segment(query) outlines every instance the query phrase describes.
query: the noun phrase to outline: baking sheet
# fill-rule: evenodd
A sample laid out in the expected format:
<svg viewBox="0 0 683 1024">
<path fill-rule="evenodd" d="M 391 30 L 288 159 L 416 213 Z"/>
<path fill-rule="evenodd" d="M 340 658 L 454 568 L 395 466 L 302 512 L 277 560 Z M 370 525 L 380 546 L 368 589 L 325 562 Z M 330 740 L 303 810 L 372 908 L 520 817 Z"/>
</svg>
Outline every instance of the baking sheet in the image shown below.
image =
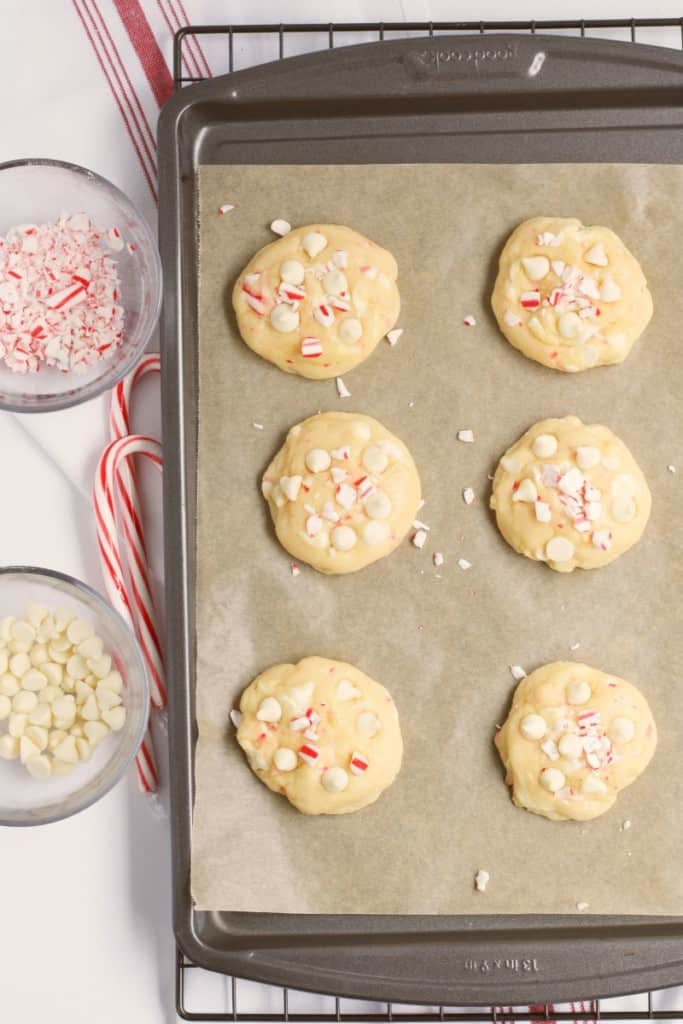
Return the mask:
<svg viewBox="0 0 683 1024">
<path fill-rule="evenodd" d="M 682 777 L 679 768 L 683 715 L 678 689 L 680 642 L 679 582 L 683 561 L 678 509 L 681 477 L 667 471 L 680 457 L 683 420 L 678 347 L 683 308 L 678 269 L 683 171 L 680 167 L 591 165 L 553 166 L 393 166 L 202 167 L 200 171 L 200 280 L 196 794 L 192 855 L 192 892 L 198 909 L 312 913 L 570 913 L 587 901 L 590 913 L 675 914 L 683 912 L 680 860 Z M 391 249 L 399 262 L 404 334 L 395 350 L 386 345 L 345 378 L 353 398 L 339 401 L 333 381 L 317 383 L 286 376 L 251 353 L 238 337 L 228 299 L 235 276 L 257 248 L 273 239 L 266 225 L 278 215 L 293 222 L 345 222 Z M 351 661 L 392 689 L 401 715 L 406 757 L 400 777 L 375 805 L 353 816 L 306 819 L 256 781 L 234 741 L 226 714 L 250 679 L 271 664 L 313 653 Z M 421 472 L 430 542 L 420 553 L 407 543 L 388 559 L 349 577 L 322 577 L 306 567 L 293 579 L 257 487 L 261 474 L 291 424 L 322 408 L 373 414 L 408 444 Z M 507 667 L 573 657 L 621 675 L 643 688 L 659 724 L 660 744 L 650 768 L 606 816 L 589 823 L 551 823 L 513 807 L 491 740 L 495 724 L 503 719 L 514 685 Z M 500 337 L 487 306 L 498 253 L 509 230 L 526 217 L 548 212 L 614 227 L 641 260 L 653 293 L 656 315 L 624 366 L 564 376 L 525 360 Z M 592 573 L 556 574 L 513 553 L 500 538 L 487 508 L 488 476 L 501 452 L 538 418 L 571 413 L 609 425 L 631 448 L 647 476 L 654 498 L 653 516 L 641 545 L 609 567 Z M 492 874 L 486 895 L 474 893 L 471 879 L 480 866 Z M 458 444 L 454 434 L 465 426 L 475 430 L 475 445 Z M 478 501 L 467 508 L 460 497 L 462 486 L 473 486 Z M 447 559 L 439 571 L 430 563 L 434 549 Z M 216 215 L 223 202 L 236 204 L 229 216 Z M 472 561 L 471 571 L 457 569 L 458 556 Z M 474 329 L 461 324 L 469 312 L 478 319 Z"/>
</svg>

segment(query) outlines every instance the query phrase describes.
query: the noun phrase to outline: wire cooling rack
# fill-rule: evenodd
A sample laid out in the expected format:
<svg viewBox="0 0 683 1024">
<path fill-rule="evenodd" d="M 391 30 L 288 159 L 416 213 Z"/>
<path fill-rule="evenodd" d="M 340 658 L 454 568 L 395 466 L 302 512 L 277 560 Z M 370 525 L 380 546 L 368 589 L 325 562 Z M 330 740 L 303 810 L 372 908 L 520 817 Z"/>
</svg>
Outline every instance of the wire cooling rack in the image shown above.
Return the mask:
<svg viewBox="0 0 683 1024">
<path fill-rule="evenodd" d="M 683 1021 L 683 989 L 672 989 L 627 997 L 560 1004 L 491 1007 L 407 1006 L 400 1004 L 362 1002 L 258 984 L 203 970 L 178 951 L 176 963 L 176 1009 L 182 1020 L 201 1022 L 277 1022 L 281 1024 L 397 1024 L 476 1024 L 517 1024 L 522 1021 L 543 1024 L 662 1020 Z M 573 20 L 327 23 L 323 24 L 197 25 L 181 28 L 174 37 L 174 78 L 176 89 L 205 79 L 208 68 L 196 46 L 198 37 L 206 49 L 215 75 L 240 70 L 273 60 L 352 43 L 392 40 L 408 37 L 497 32 L 542 33 L 607 38 L 683 49 L 683 17 L 675 18 L 631 18 L 592 20 Z M 191 1008 L 196 1001 L 203 1009 Z"/>
</svg>

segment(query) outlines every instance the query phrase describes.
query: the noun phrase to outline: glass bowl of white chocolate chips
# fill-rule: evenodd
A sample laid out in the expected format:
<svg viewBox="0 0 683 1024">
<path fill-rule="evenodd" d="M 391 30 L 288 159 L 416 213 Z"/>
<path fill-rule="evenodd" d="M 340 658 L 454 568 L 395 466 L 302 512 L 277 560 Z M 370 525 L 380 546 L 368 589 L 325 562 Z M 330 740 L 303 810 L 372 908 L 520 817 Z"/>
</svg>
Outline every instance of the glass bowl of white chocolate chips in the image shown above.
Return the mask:
<svg viewBox="0 0 683 1024">
<path fill-rule="evenodd" d="M 122 777 L 140 747 L 146 728 L 149 705 L 149 685 L 138 646 L 125 621 L 93 590 L 78 580 L 51 570 L 26 567 L 0 568 L 0 825 L 34 825 L 63 819 L 92 805 Z"/>
</svg>

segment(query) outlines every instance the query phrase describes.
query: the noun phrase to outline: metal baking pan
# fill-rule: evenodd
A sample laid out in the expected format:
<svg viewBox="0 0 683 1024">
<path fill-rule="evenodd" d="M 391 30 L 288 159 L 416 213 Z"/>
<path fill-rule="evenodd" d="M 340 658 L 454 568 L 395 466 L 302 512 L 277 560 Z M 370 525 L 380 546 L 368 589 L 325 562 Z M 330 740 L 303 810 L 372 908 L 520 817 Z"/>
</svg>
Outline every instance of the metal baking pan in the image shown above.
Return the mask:
<svg viewBox="0 0 683 1024">
<path fill-rule="evenodd" d="M 169 676 L 175 933 L 182 952 L 198 966 L 264 982 L 358 998 L 439 1005 L 524 1004 L 631 993 L 683 983 L 683 918 L 511 916 L 308 916 L 196 912 L 192 906 L 189 880 L 195 730 L 193 604 L 197 411 L 197 291 L 196 170 L 200 164 L 258 163 L 529 162 L 683 162 L 683 55 L 668 49 L 593 39 L 514 34 L 423 38 L 359 45 L 260 66 L 182 89 L 166 106 L 160 118 L 160 242 L 165 274 L 162 343 L 168 672 Z"/>
</svg>

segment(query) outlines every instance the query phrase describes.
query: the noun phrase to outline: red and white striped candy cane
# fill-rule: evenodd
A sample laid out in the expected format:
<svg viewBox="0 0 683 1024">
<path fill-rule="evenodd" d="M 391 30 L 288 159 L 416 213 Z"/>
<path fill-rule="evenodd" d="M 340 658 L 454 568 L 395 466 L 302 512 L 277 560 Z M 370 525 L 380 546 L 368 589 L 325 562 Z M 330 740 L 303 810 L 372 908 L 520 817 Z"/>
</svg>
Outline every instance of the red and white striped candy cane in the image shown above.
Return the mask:
<svg viewBox="0 0 683 1024">
<path fill-rule="evenodd" d="M 148 570 L 148 561 L 134 471 L 128 460 L 122 460 L 116 470 L 117 491 L 126 544 L 126 552 L 130 589 L 130 599 L 133 607 L 135 628 L 145 659 L 150 677 L 152 702 L 158 709 L 166 706 L 166 695 L 162 647 L 157 624 L 158 620 Z M 131 435 L 130 405 L 133 389 L 140 379 L 148 373 L 160 371 L 160 357 L 153 354 L 143 358 L 131 375 L 118 383 L 113 394 L 110 410 L 110 433 L 113 441 Z"/>
<path fill-rule="evenodd" d="M 94 502 L 98 543 L 106 588 L 112 604 L 138 634 L 144 659 L 149 670 L 153 657 L 151 652 L 140 638 L 140 632 L 137 626 L 136 604 L 129 597 L 119 543 L 116 521 L 115 493 L 121 469 L 129 457 L 142 454 L 161 470 L 163 464 L 161 444 L 154 439 L 138 435 L 130 435 L 111 442 L 105 450 L 98 464 L 94 487 Z M 143 791 L 154 792 L 158 787 L 158 778 L 151 733 L 148 729 L 136 761 L 139 781 Z"/>
</svg>

